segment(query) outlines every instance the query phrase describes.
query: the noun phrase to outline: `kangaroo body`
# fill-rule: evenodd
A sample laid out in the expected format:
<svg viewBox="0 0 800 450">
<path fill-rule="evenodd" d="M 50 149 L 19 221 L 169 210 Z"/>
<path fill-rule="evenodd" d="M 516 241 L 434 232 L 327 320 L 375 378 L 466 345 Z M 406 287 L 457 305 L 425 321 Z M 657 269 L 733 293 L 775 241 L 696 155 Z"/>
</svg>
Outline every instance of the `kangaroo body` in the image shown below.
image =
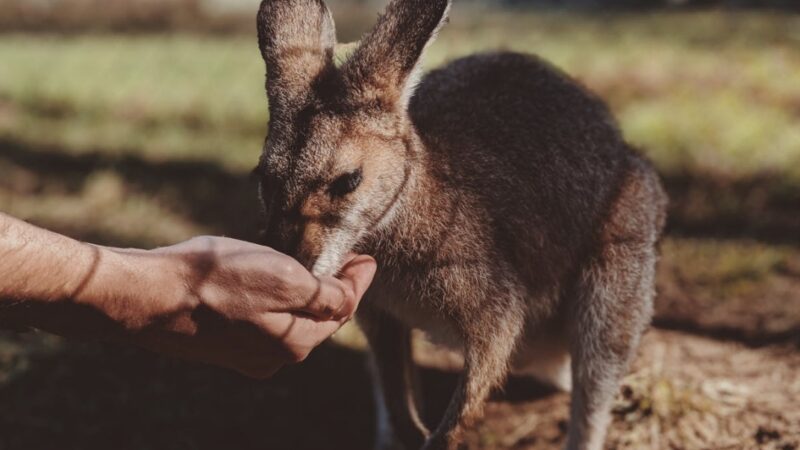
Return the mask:
<svg viewBox="0 0 800 450">
<path fill-rule="evenodd" d="M 592 314 L 597 321 L 610 320 L 583 338 L 602 344 L 614 342 L 616 332 L 625 334 L 612 352 L 617 371 L 622 370 L 651 315 L 656 242 L 663 226 L 665 197 L 651 166 L 625 144 L 606 106 L 560 72 L 532 56 L 500 52 L 464 58 L 425 77 L 410 104 L 410 114 L 421 141 L 421 151 L 409 177 L 409 185 L 391 225 L 362 249 L 381 257 L 382 268 L 358 318 L 365 329 L 380 328 L 388 321 L 397 321 L 396 349 L 381 349 L 393 353 L 407 345 L 407 327 L 423 330 L 433 341 L 464 352 L 469 362 L 487 365 L 471 388 L 482 393 L 502 381 L 508 370 L 527 373 L 563 389 L 570 389 L 570 342 L 580 341 L 580 314 Z M 609 257 L 625 259 L 618 267 L 603 268 Z M 612 271 L 597 284 L 587 278 L 605 270 Z M 597 303 L 597 311 L 584 311 L 582 303 Z M 616 393 L 615 386 L 600 395 L 608 399 Z M 607 284 L 605 278 L 618 278 L 619 285 Z M 375 330 L 375 341 L 382 341 L 382 330 Z"/>
<path fill-rule="evenodd" d="M 293 255 L 320 276 L 336 273 L 347 251 L 367 252 L 378 259 L 380 269 L 356 317 L 372 349 L 376 379 L 380 448 L 456 449 L 461 430 L 477 417 L 490 390 L 502 383 L 510 371 L 530 374 L 573 391 L 567 449 L 600 450 L 610 416 L 610 404 L 652 313 L 657 245 L 664 223 L 665 196 L 653 168 L 626 144 L 606 106 L 569 77 L 535 57 L 513 53 L 494 53 L 465 57 L 429 74 L 415 87 L 416 62 L 444 20 L 449 4 L 446 0 L 394 0 L 350 59 L 339 69 L 332 63 L 333 23 L 320 0 L 264 0 L 259 17 L 260 44 L 267 64 L 271 115 L 270 132 L 259 169 L 263 173 L 262 194 L 267 212 L 267 243 Z M 443 420 L 430 432 L 419 418 L 410 330 L 421 329 L 436 342 L 463 351 L 465 366 Z"/>
</svg>

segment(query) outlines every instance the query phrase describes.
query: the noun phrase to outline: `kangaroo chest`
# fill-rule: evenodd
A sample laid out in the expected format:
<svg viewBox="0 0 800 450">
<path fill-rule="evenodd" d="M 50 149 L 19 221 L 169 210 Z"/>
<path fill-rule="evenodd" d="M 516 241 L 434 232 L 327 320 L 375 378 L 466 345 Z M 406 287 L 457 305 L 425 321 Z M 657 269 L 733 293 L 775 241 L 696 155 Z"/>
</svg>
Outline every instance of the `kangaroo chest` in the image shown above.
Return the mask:
<svg viewBox="0 0 800 450">
<path fill-rule="evenodd" d="M 463 330 L 459 329 L 454 320 L 446 311 L 448 300 L 452 300 L 447 298 L 448 293 L 422 285 L 405 277 L 398 277 L 394 276 L 389 279 L 379 276 L 371 289 L 370 301 L 371 306 L 396 319 L 408 327 L 422 331 L 433 343 L 457 350 L 461 350 L 463 346 Z"/>
</svg>

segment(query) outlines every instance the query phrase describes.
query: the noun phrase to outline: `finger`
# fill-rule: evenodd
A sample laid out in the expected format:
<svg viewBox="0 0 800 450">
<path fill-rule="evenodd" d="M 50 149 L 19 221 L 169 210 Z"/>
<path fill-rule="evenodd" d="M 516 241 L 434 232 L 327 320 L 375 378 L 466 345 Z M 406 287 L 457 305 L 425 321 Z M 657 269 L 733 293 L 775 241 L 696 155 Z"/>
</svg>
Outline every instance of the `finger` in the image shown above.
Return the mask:
<svg viewBox="0 0 800 450">
<path fill-rule="evenodd" d="M 296 348 L 304 352 L 316 347 L 336 333 L 342 326 L 341 322 L 332 320 L 328 321 L 320 321 L 308 317 L 296 316 L 292 322 L 292 326 L 287 331 L 284 338 L 284 343 L 291 348 Z"/>
<path fill-rule="evenodd" d="M 273 312 L 295 312 L 302 311 L 317 316 L 322 305 L 314 305 L 315 301 L 320 294 L 321 286 L 321 281 L 315 277 L 295 259 L 282 254 L 276 254 L 270 260 L 268 281 L 271 292 L 279 302 L 273 306 Z"/>
<path fill-rule="evenodd" d="M 302 310 L 320 320 L 347 321 L 353 316 L 363 295 L 371 282 L 376 270 L 376 263 L 374 259 L 368 256 L 357 256 L 348 262 L 341 271 L 339 278 L 324 277 L 319 280 L 317 293 Z"/>
<path fill-rule="evenodd" d="M 270 346 L 277 338 L 284 353 L 277 360 L 283 363 L 296 363 L 304 360 L 312 350 L 330 337 L 341 328 L 342 323 L 335 321 L 325 321 L 306 316 L 287 313 L 270 313 L 262 316 L 262 326 Z"/>
<path fill-rule="evenodd" d="M 352 294 L 338 310 L 333 319 L 337 320 L 349 319 L 355 312 L 360 302 L 373 280 L 377 270 L 377 263 L 374 258 L 366 255 L 360 255 L 349 261 L 342 269 L 338 278 L 347 287 L 346 291 Z"/>
<path fill-rule="evenodd" d="M 338 315 L 340 310 L 345 309 L 347 304 L 352 302 L 353 293 L 346 284 L 334 278 L 324 278 L 322 279 L 315 279 L 316 284 L 316 288 L 313 294 L 308 297 L 305 303 L 296 308 L 295 312 L 308 314 L 317 321 L 326 321 L 331 320 Z"/>
</svg>

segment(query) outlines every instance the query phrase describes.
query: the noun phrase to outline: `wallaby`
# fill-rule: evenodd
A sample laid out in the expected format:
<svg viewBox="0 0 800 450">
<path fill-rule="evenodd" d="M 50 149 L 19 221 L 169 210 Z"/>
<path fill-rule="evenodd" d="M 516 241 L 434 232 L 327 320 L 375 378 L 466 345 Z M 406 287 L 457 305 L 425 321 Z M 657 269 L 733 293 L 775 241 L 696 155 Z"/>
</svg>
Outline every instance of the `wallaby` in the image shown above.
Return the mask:
<svg viewBox="0 0 800 450">
<path fill-rule="evenodd" d="M 625 142 L 607 106 L 569 77 L 534 56 L 512 53 L 489 53 L 462 58 L 420 79 L 420 57 L 447 18 L 449 0 L 392 0 L 376 26 L 341 64 L 334 63 L 335 28 L 331 14 L 321 0 L 263 0 L 258 17 L 259 44 L 266 63 L 270 121 L 264 152 L 257 170 L 266 217 L 266 243 L 297 258 L 317 275 L 335 275 L 350 251 L 371 254 L 379 261 L 379 271 L 355 318 L 368 338 L 374 360 L 379 422 L 379 448 L 450 449 L 459 446 L 459 432 L 479 415 L 487 396 L 512 370 L 537 375 L 572 390 L 567 449 L 601 449 L 610 419 L 610 406 L 640 338 L 651 318 L 658 241 L 664 225 L 666 198 L 654 169 Z M 415 403 L 410 329 L 422 329 L 432 340 L 463 351 L 465 365 L 444 418 L 430 433 L 423 424 Z"/>
</svg>

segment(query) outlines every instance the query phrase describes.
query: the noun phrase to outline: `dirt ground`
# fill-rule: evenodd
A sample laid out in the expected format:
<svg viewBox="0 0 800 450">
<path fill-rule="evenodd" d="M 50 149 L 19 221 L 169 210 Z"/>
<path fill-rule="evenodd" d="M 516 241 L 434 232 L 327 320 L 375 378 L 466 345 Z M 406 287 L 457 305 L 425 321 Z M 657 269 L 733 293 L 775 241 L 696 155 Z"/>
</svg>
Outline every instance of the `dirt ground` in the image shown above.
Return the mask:
<svg viewBox="0 0 800 450">
<path fill-rule="evenodd" d="M 373 410 L 364 352 L 330 344 L 314 353 L 304 365 L 286 369 L 273 380 L 258 383 L 219 370 L 167 360 L 134 350 L 98 345 L 65 344 L 53 338 L 33 335 L 4 335 L 4 342 L 14 341 L 34 351 L 25 358 L 15 357 L 7 344 L 0 351 L 0 362 L 8 373 L 0 391 L 0 449 L 47 449 L 57 443 L 61 449 L 370 449 L 373 436 Z M 800 449 L 800 354 L 796 343 L 753 347 L 680 332 L 654 329 L 647 334 L 637 359 L 616 402 L 607 449 Z M 569 395 L 551 391 L 527 379 L 513 379 L 487 403 L 485 418 L 465 435 L 470 449 L 559 449 L 564 442 Z M 422 354 L 422 380 L 428 421 L 433 422 L 442 412 L 457 378 L 446 359 L 432 353 Z"/>
<path fill-rule="evenodd" d="M 632 372 L 628 377 L 614 407 L 614 420 L 610 430 L 607 449 L 794 449 L 800 447 L 800 353 L 793 346 L 774 346 L 754 349 L 738 344 L 689 335 L 677 332 L 653 330 L 645 338 Z M 533 450 L 558 449 L 563 445 L 568 411 L 568 394 L 554 394 L 541 397 L 527 398 L 508 392 L 488 405 L 486 416 L 477 429 L 468 435 L 473 449 L 507 448 Z"/>
</svg>

